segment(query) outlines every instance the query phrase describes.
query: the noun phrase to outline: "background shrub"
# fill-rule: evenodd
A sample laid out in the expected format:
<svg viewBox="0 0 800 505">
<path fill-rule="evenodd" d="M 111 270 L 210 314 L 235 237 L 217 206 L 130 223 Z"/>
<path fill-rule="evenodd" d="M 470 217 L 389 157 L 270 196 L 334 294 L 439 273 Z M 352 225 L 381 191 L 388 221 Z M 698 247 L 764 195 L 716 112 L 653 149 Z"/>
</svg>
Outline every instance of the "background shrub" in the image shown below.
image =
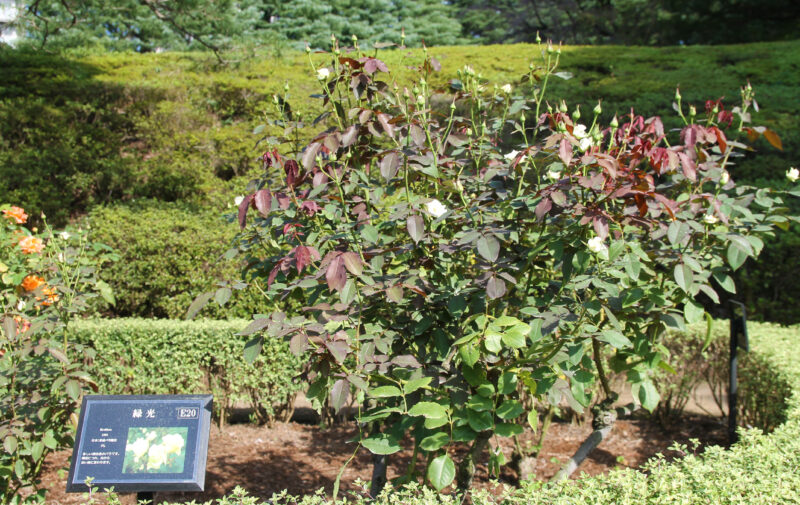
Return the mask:
<svg viewBox="0 0 800 505">
<path fill-rule="evenodd" d="M 215 415 L 224 419 L 235 404 L 243 404 L 254 409 L 256 421 L 271 423 L 276 420 L 288 420 L 294 396 L 305 385 L 297 379 L 303 360 L 291 353 L 286 343 L 272 338 L 264 343 L 264 353 L 251 365 L 244 362 L 242 351 L 247 338 L 235 334 L 249 324 L 247 320 L 217 321 L 174 321 L 119 318 L 114 320 L 85 320 L 77 322 L 72 329 L 74 341 L 99 350 L 89 366 L 89 373 L 96 380 L 99 394 L 214 394 Z"/>
</svg>

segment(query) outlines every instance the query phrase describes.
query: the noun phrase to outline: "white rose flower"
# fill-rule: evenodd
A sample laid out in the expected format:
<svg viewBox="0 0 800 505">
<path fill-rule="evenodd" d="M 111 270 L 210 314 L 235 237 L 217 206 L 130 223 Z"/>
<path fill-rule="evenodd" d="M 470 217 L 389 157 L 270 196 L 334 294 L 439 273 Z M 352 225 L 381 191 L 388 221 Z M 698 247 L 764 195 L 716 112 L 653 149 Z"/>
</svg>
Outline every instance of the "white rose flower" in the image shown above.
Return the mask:
<svg viewBox="0 0 800 505">
<path fill-rule="evenodd" d="M 20 299 L 17 304 L 17 309 L 18 311 L 22 311 L 24 310 L 26 306 L 26 302 L 25 301 Z"/>
<path fill-rule="evenodd" d="M 559 180 L 561 176 L 560 172 L 550 169 L 547 173 L 547 178 L 554 181 Z"/>
<path fill-rule="evenodd" d="M 184 445 L 184 439 L 180 434 L 174 433 L 175 434 L 170 434 L 163 437 L 163 444 L 168 454 L 172 453 L 179 454 Z"/>
<path fill-rule="evenodd" d="M 149 443 L 145 438 L 139 438 L 134 443 L 126 445 L 126 452 L 131 451 L 134 455 L 136 459 L 140 458 L 143 455 L 148 451 Z"/>
<path fill-rule="evenodd" d="M 433 199 L 425 204 L 426 210 L 429 214 L 435 218 L 438 218 L 445 214 L 448 210 L 441 202 L 436 199 Z"/>
<path fill-rule="evenodd" d="M 719 181 L 721 185 L 726 185 L 730 180 L 730 173 L 725 170 L 723 170 L 720 177 L 720 181 Z"/>
<path fill-rule="evenodd" d="M 586 126 L 581 124 L 577 124 L 573 129 L 573 136 L 577 138 L 578 139 L 582 139 L 586 137 L 587 137 Z"/>
<path fill-rule="evenodd" d="M 504 154 L 505 159 L 512 160 L 513 160 L 516 158 L 519 153 L 519 151 L 513 150 L 505 155 Z"/>
<path fill-rule="evenodd" d="M 604 240 L 596 236 L 589 240 L 587 244 L 590 251 L 600 256 L 605 259 L 608 259 L 608 247 L 605 245 Z"/>
<path fill-rule="evenodd" d="M 502 86 L 501 89 L 505 94 L 511 94 L 512 90 L 512 86 L 510 84 L 506 84 Z"/>
<path fill-rule="evenodd" d="M 786 175 L 787 179 L 792 182 L 796 182 L 800 176 L 800 170 L 794 167 L 791 167 L 788 171 L 787 169 Z"/>
<path fill-rule="evenodd" d="M 327 68 L 323 67 L 317 70 L 317 79 L 321 81 L 326 80 L 329 78 L 331 71 Z"/>
<path fill-rule="evenodd" d="M 166 462 L 168 454 L 166 448 L 162 445 L 154 445 L 149 448 L 148 454 L 147 467 L 151 469 L 157 468 L 161 466 Z"/>
<path fill-rule="evenodd" d="M 591 148 L 593 144 L 593 140 L 589 137 L 585 137 L 579 140 L 579 151 L 584 152 Z"/>
<path fill-rule="evenodd" d="M 235 197 L 234 202 L 235 206 L 237 206 L 237 207 L 241 204 L 244 199 L 244 196 L 240 196 L 242 195 Z"/>
<path fill-rule="evenodd" d="M 703 217 L 703 221 L 707 224 L 712 225 L 717 223 L 718 219 L 715 215 L 711 214 L 707 214 Z"/>
<path fill-rule="evenodd" d="M 69 239 L 71 235 L 66 231 L 64 231 L 59 234 L 60 238 L 64 240 L 68 240 Z"/>
</svg>

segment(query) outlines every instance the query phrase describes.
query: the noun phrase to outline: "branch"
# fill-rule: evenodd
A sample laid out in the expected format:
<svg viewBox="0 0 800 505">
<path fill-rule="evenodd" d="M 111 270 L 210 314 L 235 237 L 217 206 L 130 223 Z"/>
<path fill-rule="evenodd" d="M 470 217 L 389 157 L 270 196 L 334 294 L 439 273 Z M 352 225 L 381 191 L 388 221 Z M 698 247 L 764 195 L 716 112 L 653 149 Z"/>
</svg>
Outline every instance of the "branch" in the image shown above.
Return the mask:
<svg viewBox="0 0 800 505">
<path fill-rule="evenodd" d="M 140 3 L 150 9 L 158 19 L 164 21 L 173 27 L 177 31 L 183 35 L 191 38 L 212 51 L 220 63 L 225 63 L 220 54 L 221 49 L 217 46 L 206 41 L 202 37 L 186 28 L 179 23 L 171 16 L 160 10 L 158 4 L 160 0 L 139 0 Z"/>
<path fill-rule="evenodd" d="M 593 420 L 594 431 L 590 435 L 581 445 L 575 453 L 567 462 L 561 470 L 552 477 L 551 482 L 557 482 L 567 479 L 596 447 L 607 437 L 618 417 L 631 414 L 639 407 L 632 403 L 627 405 L 613 409 L 605 410 L 598 409 Z M 603 402 L 598 407 L 602 408 Z"/>
</svg>

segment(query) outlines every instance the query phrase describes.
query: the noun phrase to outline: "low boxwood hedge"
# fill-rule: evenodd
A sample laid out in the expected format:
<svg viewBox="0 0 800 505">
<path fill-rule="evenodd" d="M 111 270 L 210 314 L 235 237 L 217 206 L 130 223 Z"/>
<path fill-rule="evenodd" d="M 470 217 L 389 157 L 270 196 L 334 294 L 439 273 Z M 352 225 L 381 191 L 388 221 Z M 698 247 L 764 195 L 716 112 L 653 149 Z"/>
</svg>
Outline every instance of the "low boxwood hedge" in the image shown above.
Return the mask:
<svg viewBox="0 0 800 505">
<path fill-rule="evenodd" d="M 709 446 L 701 456 L 689 454 L 671 463 L 657 457 L 642 471 L 627 469 L 613 471 L 606 475 L 555 484 L 527 481 L 520 489 L 508 489 L 497 497 L 482 491 L 472 495 L 472 504 L 534 505 L 539 504 L 566 505 L 588 504 L 599 505 L 688 504 L 781 504 L 798 503 L 800 496 L 800 359 L 800 326 L 784 327 L 763 323 L 750 325 L 752 356 L 746 361 L 763 365 L 743 367 L 741 374 L 749 384 L 783 384 L 791 393 L 785 404 L 786 422 L 767 435 L 757 428 L 742 429 L 739 442 L 730 449 Z M 397 490 L 388 490 L 376 500 L 353 495 L 336 502 L 363 505 L 443 505 L 461 503 L 458 498 L 451 495 L 438 495 L 430 488 L 413 485 Z M 274 505 L 287 504 L 321 505 L 333 503 L 318 493 L 302 497 L 294 497 L 283 494 L 274 497 L 268 502 Z M 769 388 L 749 387 L 747 401 L 764 409 L 771 409 L 774 399 Z M 218 505 L 251 504 L 261 503 L 238 487 L 233 493 L 214 502 Z M 722 339 L 728 330 L 726 323 L 718 323 L 714 333 L 715 339 Z"/>
<path fill-rule="evenodd" d="M 98 353 L 88 368 L 101 394 L 185 394 L 214 393 L 215 416 L 224 421 L 234 405 L 251 408 L 256 421 L 271 423 L 276 420 L 286 420 L 290 416 L 295 395 L 302 387 L 302 382 L 294 378 L 300 373 L 301 359 L 290 351 L 287 343 L 281 340 L 265 339 L 263 352 L 252 365 L 244 362 L 243 348 L 247 338 L 236 334 L 248 325 L 247 320 L 217 321 L 202 320 L 188 321 L 133 319 L 77 321 L 71 328 L 74 340 L 94 347 Z"/>
</svg>

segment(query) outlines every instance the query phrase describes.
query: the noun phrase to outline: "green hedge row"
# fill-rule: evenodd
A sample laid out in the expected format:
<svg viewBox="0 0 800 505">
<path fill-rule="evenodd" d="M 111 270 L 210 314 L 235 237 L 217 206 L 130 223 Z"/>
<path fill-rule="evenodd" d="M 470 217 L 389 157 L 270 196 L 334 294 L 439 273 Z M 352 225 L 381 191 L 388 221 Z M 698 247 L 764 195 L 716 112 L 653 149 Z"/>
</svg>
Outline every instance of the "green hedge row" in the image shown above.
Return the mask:
<svg viewBox="0 0 800 505">
<path fill-rule="evenodd" d="M 568 505 L 591 504 L 595 505 L 738 504 L 796 504 L 800 498 L 800 372 L 800 326 L 786 328 L 763 323 L 750 325 L 752 356 L 748 361 L 759 366 L 744 366 L 741 375 L 751 385 L 783 384 L 791 393 L 783 405 L 786 422 L 767 435 L 757 429 L 743 429 L 738 443 L 729 450 L 718 447 L 708 447 L 700 457 L 691 454 L 670 463 L 660 458 L 653 459 L 643 471 L 627 469 L 613 471 L 609 474 L 556 484 L 527 482 L 519 489 L 508 489 L 498 497 L 485 492 L 477 492 L 471 497 L 474 505 Z M 336 502 L 360 505 L 455 505 L 461 501 L 450 495 L 439 496 L 433 490 L 414 485 L 392 491 L 388 490 L 378 499 L 373 501 L 365 497 L 352 496 Z M 274 505 L 291 504 L 318 505 L 333 503 L 319 494 L 295 497 L 283 494 L 268 501 Z M 771 409 L 770 402 L 774 402 L 773 392 L 757 386 L 748 388 L 746 393 L 748 402 L 760 409 Z M 215 502 L 219 505 L 253 505 L 261 502 L 238 487 L 232 494 Z M 712 340 L 722 342 L 728 330 L 725 323 L 718 323 Z"/>
<path fill-rule="evenodd" d="M 248 337 L 235 335 L 247 326 L 248 320 L 216 321 L 200 320 L 194 321 L 148 320 L 142 319 L 78 320 L 71 327 L 73 341 L 87 344 L 98 350 L 89 368 L 90 373 L 97 382 L 100 394 L 190 394 L 213 393 L 216 416 L 224 420 L 234 405 L 253 408 L 254 421 L 271 423 L 276 420 L 287 420 L 291 416 L 294 397 L 304 384 L 295 378 L 300 372 L 302 359 L 293 354 L 283 340 L 265 340 L 262 353 L 252 365 L 245 362 L 242 350 Z"/>
</svg>

